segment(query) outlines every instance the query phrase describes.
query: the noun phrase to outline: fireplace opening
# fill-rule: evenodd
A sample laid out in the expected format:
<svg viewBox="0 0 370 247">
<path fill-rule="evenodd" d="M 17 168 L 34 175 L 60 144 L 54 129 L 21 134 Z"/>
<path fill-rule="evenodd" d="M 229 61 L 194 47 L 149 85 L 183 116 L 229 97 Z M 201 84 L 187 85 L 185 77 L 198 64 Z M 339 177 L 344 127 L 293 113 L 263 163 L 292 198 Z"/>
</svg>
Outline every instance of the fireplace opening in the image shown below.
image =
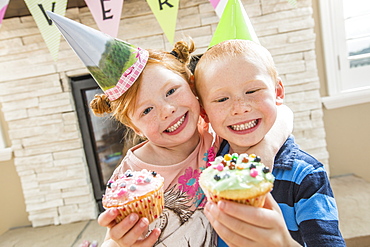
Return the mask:
<svg viewBox="0 0 370 247">
<path fill-rule="evenodd" d="M 89 74 L 85 76 L 71 78 L 71 85 L 80 127 L 86 159 L 88 166 L 93 188 L 94 196 L 99 208 L 100 212 L 104 211 L 101 200 L 105 190 L 106 185 L 115 168 L 119 165 L 127 150 L 127 149 L 133 145 L 124 140 L 127 128 L 109 115 L 102 117 L 95 116 L 89 106 L 90 101 L 93 99 L 95 94 L 101 94 L 103 93 L 94 80 Z"/>
</svg>

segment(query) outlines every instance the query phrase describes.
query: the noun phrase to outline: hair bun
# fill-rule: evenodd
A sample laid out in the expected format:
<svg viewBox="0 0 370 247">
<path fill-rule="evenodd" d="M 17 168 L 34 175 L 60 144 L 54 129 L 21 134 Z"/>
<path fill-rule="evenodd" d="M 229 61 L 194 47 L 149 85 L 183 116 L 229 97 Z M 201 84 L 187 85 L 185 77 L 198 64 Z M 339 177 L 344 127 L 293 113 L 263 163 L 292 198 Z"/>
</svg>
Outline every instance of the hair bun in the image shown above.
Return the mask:
<svg viewBox="0 0 370 247">
<path fill-rule="evenodd" d="M 98 115 L 102 115 L 105 113 L 111 113 L 112 111 L 110 101 L 107 95 L 103 94 L 99 94 L 101 95 L 95 95 L 93 100 L 90 102 L 90 106 L 94 114 L 100 116 Z"/>
</svg>

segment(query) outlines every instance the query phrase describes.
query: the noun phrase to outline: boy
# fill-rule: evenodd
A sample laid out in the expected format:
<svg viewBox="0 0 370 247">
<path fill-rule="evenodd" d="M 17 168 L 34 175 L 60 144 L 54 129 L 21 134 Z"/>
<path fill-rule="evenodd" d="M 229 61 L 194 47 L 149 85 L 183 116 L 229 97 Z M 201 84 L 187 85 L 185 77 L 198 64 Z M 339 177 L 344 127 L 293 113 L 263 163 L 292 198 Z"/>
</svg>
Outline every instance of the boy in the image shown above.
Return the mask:
<svg viewBox="0 0 370 247">
<path fill-rule="evenodd" d="M 274 201 L 270 198 L 264 207 L 272 210 L 260 209 L 228 202 L 223 202 L 216 205 L 208 203 L 205 211 L 207 216 L 220 237 L 230 245 L 247 246 L 253 244 L 261 246 L 297 246 L 297 242 L 303 246 L 346 246 L 338 228 L 338 222 L 337 209 L 327 176 L 322 164 L 308 154 L 299 149 L 293 137 L 289 137 L 276 156 L 272 169 L 275 176 L 274 188 L 271 194 L 279 205 L 282 212 L 291 237 L 287 236 L 286 228 L 282 227 L 283 221 Z M 198 63 L 195 70 L 195 85 L 198 96 L 205 113 L 205 120 L 210 122 L 217 135 L 228 142 L 222 153 L 245 153 L 252 146 L 260 142 L 273 125 L 277 115 L 277 106 L 283 104 L 284 94 L 284 87 L 275 67 L 271 54 L 264 48 L 252 41 L 240 40 L 229 40 L 214 46 L 204 54 Z"/>
</svg>

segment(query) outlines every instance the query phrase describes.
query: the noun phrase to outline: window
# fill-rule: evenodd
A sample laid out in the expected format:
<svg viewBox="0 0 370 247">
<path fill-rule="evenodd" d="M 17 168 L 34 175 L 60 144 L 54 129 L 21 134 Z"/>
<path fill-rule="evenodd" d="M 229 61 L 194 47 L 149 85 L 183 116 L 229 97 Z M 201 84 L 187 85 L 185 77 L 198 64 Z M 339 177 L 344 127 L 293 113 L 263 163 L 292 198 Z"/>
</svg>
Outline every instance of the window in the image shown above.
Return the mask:
<svg viewBox="0 0 370 247">
<path fill-rule="evenodd" d="M 370 1 L 366 0 L 328 0 L 326 1 L 319 1 L 323 40 L 328 86 L 328 97 L 323 97 L 324 106 L 329 109 L 363 103 L 370 102 Z"/>
</svg>

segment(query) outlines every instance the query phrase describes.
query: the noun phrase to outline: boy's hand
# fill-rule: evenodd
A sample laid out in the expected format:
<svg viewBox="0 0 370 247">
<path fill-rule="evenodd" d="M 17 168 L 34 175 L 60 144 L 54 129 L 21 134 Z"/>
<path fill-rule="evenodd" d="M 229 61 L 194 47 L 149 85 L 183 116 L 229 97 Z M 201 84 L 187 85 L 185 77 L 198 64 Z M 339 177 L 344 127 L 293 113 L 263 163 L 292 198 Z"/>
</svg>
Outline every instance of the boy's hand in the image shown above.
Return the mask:
<svg viewBox="0 0 370 247">
<path fill-rule="evenodd" d="M 160 229 L 154 229 L 147 237 L 143 238 L 147 232 L 149 224 L 148 218 L 141 218 L 136 214 L 131 214 L 118 223 L 115 222 L 115 219 L 119 213 L 117 209 L 108 209 L 108 210 L 99 215 L 98 221 L 99 225 L 103 226 L 108 228 L 104 243 L 103 243 L 102 247 L 114 247 L 118 246 L 122 247 L 135 246 L 139 246 L 146 247 L 153 246 L 158 239 L 160 233 Z"/>
<path fill-rule="evenodd" d="M 281 246 L 285 247 L 290 246 L 301 246 L 292 239 L 286 225 L 279 207 L 269 192 L 265 203 L 264 208 L 259 208 L 228 201 L 221 201 L 217 204 L 208 201 L 204 211 L 207 217 L 218 234 L 230 247 L 239 246 Z"/>
</svg>

